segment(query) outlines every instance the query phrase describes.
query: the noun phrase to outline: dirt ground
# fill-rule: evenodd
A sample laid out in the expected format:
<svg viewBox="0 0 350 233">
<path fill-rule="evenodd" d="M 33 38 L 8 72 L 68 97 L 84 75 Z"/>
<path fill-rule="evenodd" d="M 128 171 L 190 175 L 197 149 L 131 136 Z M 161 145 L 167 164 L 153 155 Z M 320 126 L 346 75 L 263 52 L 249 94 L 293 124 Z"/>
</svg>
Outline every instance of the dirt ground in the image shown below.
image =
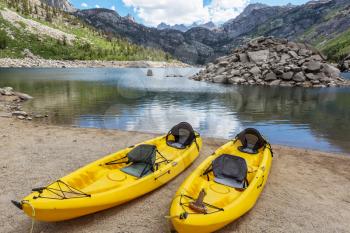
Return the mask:
<svg viewBox="0 0 350 233">
<path fill-rule="evenodd" d="M 270 176 L 267 185 L 255 207 L 247 214 L 220 231 L 221 233 L 238 232 L 350 232 L 350 155 L 335 155 L 321 152 L 277 146 L 273 146 L 275 153 Z M 0 117 L 0 157 L 1 161 L 0 184 L 0 232 L 30 232 L 31 220 L 14 206 L 10 203 L 11 199 L 19 200 L 30 192 L 31 188 L 43 186 L 76 169 L 107 154 L 144 140 L 154 137 L 154 135 L 135 132 L 126 132 L 109 130 L 86 129 L 41 125 L 31 122 L 23 122 L 13 119 Z M 61 232 L 122 232 L 126 233 L 137 232 L 149 233 L 154 232 L 169 232 L 168 222 L 164 217 L 168 212 L 173 195 L 186 176 L 208 155 L 225 142 L 224 140 L 204 139 L 204 145 L 200 156 L 191 167 L 171 182 L 151 193 L 121 206 L 73 220 L 56 223 L 35 222 L 34 232 L 38 233 Z"/>
</svg>

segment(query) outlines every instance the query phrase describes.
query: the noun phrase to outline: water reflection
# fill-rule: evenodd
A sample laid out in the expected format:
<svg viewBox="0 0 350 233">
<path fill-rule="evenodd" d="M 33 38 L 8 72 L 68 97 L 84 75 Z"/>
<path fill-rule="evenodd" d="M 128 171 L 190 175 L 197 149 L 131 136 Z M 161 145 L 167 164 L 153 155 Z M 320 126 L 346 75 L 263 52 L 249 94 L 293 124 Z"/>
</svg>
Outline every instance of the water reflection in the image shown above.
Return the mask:
<svg viewBox="0 0 350 233">
<path fill-rule="evenodd" d="M 15 69 L 0 70 L 0 86 L 10 86 L 33 95 L 35 99 L 27 104 L 26 108 L 35 112 L 49 112 L 51 123 L 75 125 L 85 127 L 109 128 L 164 133 L 173 125 L 181 121 L 188 121 L 205 136 L 225 138 L 231 138 L 243 128 L 252 126 L 259 129 L 274 143 L 331 151 L 341 151 L 350 152 L 349 138 L 350 120 L 350 88 L 326 89 L 307 89 L 299 88 L 228 86 L 210 84 L 188 80 L 184 78 L 166 78 L 167 74 L 183 74 L 187 77 L 198 70 L 191 69 L 155 69 L 155 77 L 145 77 L 146 70 L 140 69 L 76 69 L 66 70 L 44 69 L 31 69 L 27 70 Z"/>
</svg>

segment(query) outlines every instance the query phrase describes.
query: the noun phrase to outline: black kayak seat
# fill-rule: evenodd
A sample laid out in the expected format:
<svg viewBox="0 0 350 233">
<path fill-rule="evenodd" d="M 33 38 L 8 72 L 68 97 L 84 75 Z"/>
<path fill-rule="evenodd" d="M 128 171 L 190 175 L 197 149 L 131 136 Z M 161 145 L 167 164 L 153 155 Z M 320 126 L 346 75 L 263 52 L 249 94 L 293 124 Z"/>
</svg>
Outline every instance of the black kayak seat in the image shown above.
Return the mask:
<svg viewBox="0 0 350 233">
<path fill-rule="evenodd" d="M 223 154 L 218 157 L 212 161 L 212 169 L 215 177 L 214 180 L 216 182 L 230 187 L 242 189 L 246 188 L 247 184 L 247 170 L 248 172 L 247 164 L 245 159 L 241 157 L 227 154 Z"/>
<path fill-rule="evenodd" d="M 245 153 L 252 154 L 257 154 L 259 149 L 265 146 L 267 143 L 266 141 L 260 133 L 259 131 L 253 128 L 248 128 L 240 132 L 236 137 L 236 139 L 240 141 L 242 145 L 243 146 L 238 147 L 238 150 Z"/>
<path fill-rule="evenodd" d="M 128 161 L 127 163 L 132 163 L 126 167 L 119 169 L 123 172 L 132 176 L 140 178 L 147 175 L 151 174 L 154 170 L 154 166 L 156 158 L 156 153 L 157 149 L 155 145 L 141 144 L 143 145 L 139 145 L 130 151 L 127 155 Z"/>
<path fill-rule="evenodd" d="M 169 132 L 166 137 L 166 141 L 167 145 L 178 149 L 183 149 L 192 144 L 196 137 L 195 133 L 192 127 L 189 123 L 185 122 L 181 122 L 173 127 Z"/>
</svg>

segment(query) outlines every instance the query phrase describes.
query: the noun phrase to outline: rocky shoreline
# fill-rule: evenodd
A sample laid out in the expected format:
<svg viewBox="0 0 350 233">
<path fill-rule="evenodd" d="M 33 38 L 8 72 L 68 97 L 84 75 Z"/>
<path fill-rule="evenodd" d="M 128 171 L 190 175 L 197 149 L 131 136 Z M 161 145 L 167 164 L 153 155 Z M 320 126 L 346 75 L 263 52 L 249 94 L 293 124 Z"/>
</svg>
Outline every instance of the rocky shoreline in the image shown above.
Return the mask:
<svg viewBox="0 0 350 233">
<path fill-rule="evenodd" d="M 2 87 L 4 88 L 0 88 L 0 117 L 9 118 L 13 117 L 22 120 L 32 120 L 34 116 L 34 118 L 41 118 L 48 117 L 45 115 L 33 114 L 29 114 L 22 109 L 22 103 L 33 98 L 29 95 L 24 93 L 18 92 L 17 92 L 11 87 Z"/>
<path fill-rule="evenodd" d="M 29 68 L 161 68 L 176 67 L 183 68 L 190 67 L 189 65 L 181 62 L 175 61 L 171 62 L 151 61 L 109 61 L 87 60 L 75 60 L 71 61 L 67 60 L 50 60 L 34 57 L 27 57 L 22 59 L 4 58 L 0 58 L 0 68 L 18 68 L 22 67 Z"/>
<path fill-rule="evenodd" d="M 291 42 L 286 39 L 280 39 L 272 37 L 259 37 L 236 49 L 230 55 L 218 58 L 215 62 L 209 64 L 202 70 L 191 78 L 198 81 L 204 81 L 218 83 L 241 85 L 255 85 L 286 86 L 291 87 L 295 86 L 306 87 L 329 87 L 346 86 L 350 85 L 349 81 L 343 79 L 340 75 L 340 70 L 331 64 L 327 63 L 322 54 L 307 44 Z"/>
</svg>

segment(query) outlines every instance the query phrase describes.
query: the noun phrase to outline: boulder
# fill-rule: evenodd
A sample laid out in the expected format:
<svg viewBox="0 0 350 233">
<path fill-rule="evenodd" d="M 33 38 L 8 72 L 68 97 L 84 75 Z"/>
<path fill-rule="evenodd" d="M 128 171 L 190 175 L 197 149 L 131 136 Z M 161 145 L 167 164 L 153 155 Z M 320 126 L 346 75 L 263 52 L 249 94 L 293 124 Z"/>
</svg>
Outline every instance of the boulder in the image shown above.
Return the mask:
<svg viewBox="0 0 350 233">
<path fill-rule="evenodd" d="M 344 58 L 338 65 L 339 69 L 343 72 L 350 72 L 350 54 Z"/>
<path fill-rule="evenodd" d="M 24 111 L 16 111 L 12 112 L 12 115 L 15 116 L 21 116 L 26 117 L 29 115 Z"/>
<path fill-rule="evenodd" d="M 288 81 L 292 79 L 294 73 L 292 72 L 287 72 L 282 74 L 282 79 Z"/>
<path fill-rule="evenodd" d="M 304 72 L 299 72 L 295 74 L 294 73 L 293 80 L 297 82 L 302 82 L 306 80 L 304 79 L 306 79 L 304 74 L 302 73 Z"/>
<path fill-rule="evenodd" d="M 251 68 L 249 72 L 255 76 L 261 74 L 261 71 L 259 67 L 255 66 L 252 68 Z"/>
<path fill-rule="evenodd" d="M 323 64 L 322 67 L 325 74 L 327 76 L 331 78 L 336 78 L 340 76 L 340 70 L 337 68 L 331 65 L 327 64 Z"/>
<path fill-rule="evenodd" d="M 239 54 L 238 54 L 240 62 L 245 63 L 249 62 L 249 59 L 246 53 L 241 53 Z"/>
<path fill-rule="evenodd" d="M 14 95 L 13 88 L 11 87 L 3 87 L 5 88 L 0 88 L 0 93 L 1 95 L 10 96 Z"/>
<path fill-rule="evenodd" d="M 270 81 L 278 79 L 277 78 L 276 74 L 272 72 L 270 72 L 266 74 L 264 80 L 266 81 Z"/>
<path fill-rule="evenodd" d="M 284 63 L 288 61 L 291 57 L 289 54 L 284 53 L 281 55 L 280 62 L 283 63 Z"/>
<path fill-rule="evenodd" d="M 242 83 L 246 81 L 244 78 L 238 77 L 235 76 L 235 77 L 230 78 L 228 81 L 229 83 L 234 84 L 238 84 Z"/>
<path fill-rule="evenodd" d="M 232 76 L 236 76 L 240 75 L 240 70 L 233 69 L 232 71 L 231 69 L 231 74 Z"/>
<path fill-rule="evenodd" d="M 271 86 L 276 86 L 280 85 L 281 81 L 282 80 L 275 80 L 271 82 L 268 84 Z"/>
<path fill-rule="evenodd" d="M 28 100 L 33 99 L 33 97 L 27 94 L 18 92 L 14 92 L 14 95 L 18 96 L 21 100 Z"/>
<path fill-rule="evenodd" d="M 225 67 L 229 65 L 229 61 L 221 61 L 217 64 L 220 66 Z"/>
<path fill-rule="evenodd" d="M 212 78 L 212 82 L 217 83 L 226 83 L 227 79 L 225 75 L 219 75 L 215 76 Z"/>
<path fill-rule="evenodd" d="M 226 68 L 225 67 L 221 67 L 217 69 L 215 73 L 217 74 L 221 74 L 225 72 L 226 70 Z"/>
<path fill-rule="evenodd" d="M 153 76 L 153 71 L 150 69 L 148 69 L 147 72 L 147 76 Z"/>
<path fill-rule="evenodd" d="M 294 51 L 289 51 L 288 54 L 292 57 L 296 59 L 300 59 L 299 58 L 298 54 Z"/>
<path fill-rule="evenodd" d="M 270 54 L 269 50 L 261 50 L 259 51 L 247 52 L 249 58 L 251 62 L 257 63 L 266 62 L 267 62 L 267 61 L 269 57 L 269 52 Z"/>
<path fill-rule="evenodd" d="M 306 79 L 313 80 L 318 80 L 319 78 L 319 76 L 312 73 L 307 73 L 304 75 L 308 78 Z"/>
<path fill-rule="evenodd" d="M 321 63 L 317 61 L 308 61 L 310 62 L 306 62 L 304 65 L 306 66 L 306 72 L 311 72 L 316 73 L 314 72 L 319 72 L 321 68 Z"/>
<path fill-rule="evenodd" d="M 307 56 L 311 55 L 313 53 L 309 50 L 305 49 L 300 49 L 298 52 L 299 55 L 302 56 L 306 57 Z"/>
</svg>

